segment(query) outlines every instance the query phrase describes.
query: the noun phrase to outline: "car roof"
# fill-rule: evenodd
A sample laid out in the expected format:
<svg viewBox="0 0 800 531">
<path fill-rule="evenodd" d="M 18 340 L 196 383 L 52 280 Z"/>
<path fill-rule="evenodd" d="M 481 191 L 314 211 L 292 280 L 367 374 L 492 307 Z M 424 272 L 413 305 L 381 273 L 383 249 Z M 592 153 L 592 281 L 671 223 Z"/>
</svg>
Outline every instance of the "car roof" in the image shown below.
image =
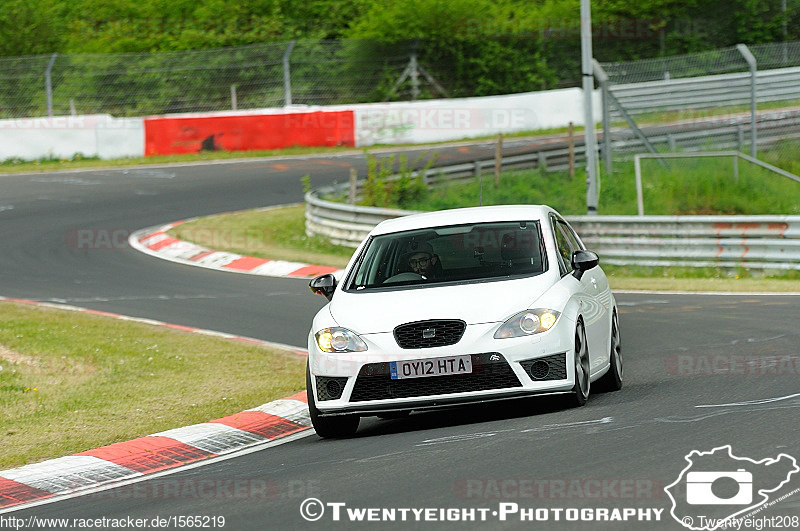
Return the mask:
<svg viewBox="0 0 800 531">
<path fill-rule="evenodd" d="M 487 206 L 446 210 L 410 215 L 383 221 L 370 232 L 371 235 L 385 234 L 425 228 L 465 224 L 508 221 L 537 220 L 546 219 L 549 212 L 557 212 L 550 207 L 543 205 L 504 205 L 502 206 Z"/>
</svg>

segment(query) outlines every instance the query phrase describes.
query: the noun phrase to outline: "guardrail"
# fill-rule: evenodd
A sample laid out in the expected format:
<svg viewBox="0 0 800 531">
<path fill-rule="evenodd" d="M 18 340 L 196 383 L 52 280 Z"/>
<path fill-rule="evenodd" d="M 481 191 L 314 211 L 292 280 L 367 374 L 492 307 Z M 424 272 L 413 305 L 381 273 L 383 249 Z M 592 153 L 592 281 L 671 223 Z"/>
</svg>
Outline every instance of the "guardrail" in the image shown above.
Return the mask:
<svg viewBox="0 0 800 531">
<path fill-rule="evenodd" d="M 329 201 L 319 198 L 320 194 L 325 195 L 341 191 L 342 186 L 331 186 L 308 192 L 305 196 L 305 229 L 308 236 L 321 235 L 335 244 L 354 248 L 358 246 L 373 227 L 385 220 L 392 219 L 418 212 L 375 207 L 357 206 Z"/>
<path fill-rule="evenodd" d="M 751 76 L 749 72 L 737 73 L 635 83 L 610 85 L 610 89 L 629 114 L 636 114 L 685 109 L 689 108 L 694 109 L 736 105 L 748 105 L 751 100 Z M 756 73 L 757 103 L 781 101 L 800 100 L 800 68 L 795 67 L 760 71 Z M 612 110 L 612 116 L 618 120 L 620 115 L 616 110 Z"/>
<path fill-rule="evenodd" d="M 603 263 L 618 265 L 712 267 L 720 266 L 765 269 L 800 269 L 800 216 L 575 216 L 567 218 L 589 248 L 598 252 Z M 322 235 L 341 245 L 356 247 L 378 222 L 417 212 L 342 204 L 320 199 L 319 190 L 306 193 L 306 233 Z"/>
<path fill-rule="evenodd" d="M 619 265 L 710 267 L 723 266 L 762 269 L 800 269 L 800 216 L 581 216 L 567 218 L 588 247 L 599 254 L 603 263 Z"/>
<path fill-rule="evenodd" d="M 730 117 L 720 117 L 710 124 L 689 122 L 670 126 L 647 127 L 643 129 L 648 141 L 660 151 L 665 149 L 670 152 L 678 150 L 688 152 L 702 151 L 707 150 L 709 145 L 719 150 L 734 149 L 741 152 L 750 141 L 751 122 L 749 114 Z M 758 133 L 757 144 L 764 147 L 779 141 L 800 137 L 800 110 L 793 109 L 781 111 L 769 111 L 760 113 L 756 123 Z M 611 151 L 615 153 L 633 154 L 647 151 L 646 146 L 631 130 L 612 130 L 611 135 L 613 139 Z"/>
</svg>

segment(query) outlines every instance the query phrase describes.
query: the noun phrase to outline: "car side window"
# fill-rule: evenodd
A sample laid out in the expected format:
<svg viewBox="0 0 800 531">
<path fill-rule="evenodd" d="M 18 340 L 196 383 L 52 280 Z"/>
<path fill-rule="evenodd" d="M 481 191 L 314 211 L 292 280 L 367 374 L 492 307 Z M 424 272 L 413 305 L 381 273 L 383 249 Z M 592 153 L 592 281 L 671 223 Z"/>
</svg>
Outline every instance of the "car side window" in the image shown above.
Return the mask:
<svg viewBox="0 0 800 531">
<path fill-rule="evenodd" d="M 573 271 L 572 262 L 572 256 L 575 251 L 584 249 L 577 236 L 568 224 L 561 218 L 552 215 L 551 219 L 558 251 L 563 265 L 562 273 L 566 274 Z"/>
<path fill-rule="evenodd" d="M 568 241 L 573 250 L 579 250 L 583 249 L 579 239 L 571 227 L 564 221 L 559 219 L 558 222 L 559 225 L 563 230 Z"/>
<path fill-rule="evenodd" d="M 572 272 L 573 268 L 571 263 L 572 251 L 570 243 L 568 239 L 560 225 L 557 221 L 553 220 L 553 229 L 558 252 L 561 258 L 562 268 L 562 273 L 564 274 Z"/>
</svg>

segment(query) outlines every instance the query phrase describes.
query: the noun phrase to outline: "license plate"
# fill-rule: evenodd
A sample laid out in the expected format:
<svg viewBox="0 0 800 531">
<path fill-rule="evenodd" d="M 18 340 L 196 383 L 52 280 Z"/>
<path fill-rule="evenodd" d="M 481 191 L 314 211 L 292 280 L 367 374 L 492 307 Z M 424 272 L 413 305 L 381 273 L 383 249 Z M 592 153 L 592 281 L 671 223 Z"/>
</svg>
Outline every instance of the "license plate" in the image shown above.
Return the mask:
<svg viewBox="0 0 800 531">
<path fill-rule="evenodd" d="M 472 367 L 471 356 L 467 355 L 463 356 L 458 356 L 430 359 L 410 360 L 390 362 L 390 371 L 391 379 L 401 379 L 416 378 L 445 375 L 467 374 L 472 373 Z"/>
</svg>

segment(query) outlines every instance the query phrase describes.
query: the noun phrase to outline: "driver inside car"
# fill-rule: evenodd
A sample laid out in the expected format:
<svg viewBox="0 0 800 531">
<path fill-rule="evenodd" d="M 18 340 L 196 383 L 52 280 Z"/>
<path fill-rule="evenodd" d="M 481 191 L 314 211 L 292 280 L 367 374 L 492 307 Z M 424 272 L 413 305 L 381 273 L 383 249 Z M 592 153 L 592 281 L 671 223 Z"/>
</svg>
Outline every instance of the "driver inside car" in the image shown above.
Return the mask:
<svg viewBox="0 0 800 531">
<path fill-rule="evenodd" d="M 406 255 L 407 264 L 411 271 L 420 275 L 428 279 L 437 278 L 439 270 L 437 266 L 438 262 L 438 257 L 434 252 L 433 248 L 428 242 L 411 242 L 409 251 Z"/>
</svg>

